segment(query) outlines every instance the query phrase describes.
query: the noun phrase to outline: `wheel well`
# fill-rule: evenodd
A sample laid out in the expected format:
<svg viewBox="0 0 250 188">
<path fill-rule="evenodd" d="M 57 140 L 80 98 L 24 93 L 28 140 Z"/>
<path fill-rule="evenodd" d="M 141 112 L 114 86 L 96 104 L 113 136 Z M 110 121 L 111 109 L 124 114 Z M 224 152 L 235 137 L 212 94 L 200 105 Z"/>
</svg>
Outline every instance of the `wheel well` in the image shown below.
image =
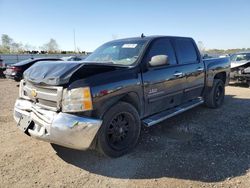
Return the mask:
<svg viewBox="0 0 250 188">
<path fill-rule="evenodd" d="M 219 79 L 223 81 L 225 85 L 226 81 L 226 72 L 219 72 L 221 73 L 217 73 L 214 78 L 215 79 Z"/>
<path fill-rule="evenodd" d="M 120 101 L 126 102 L 130 104 L 135 107 L 135 108 L 137 111 L 139 115 L 140 116 L 141 116 L 141 112 L 142 113 L 140 100 L 137 94 L 133 92 L 129 93 L 123 97 L 122 97 Z"/>
<path fill-rule="evenodd" d="M 118 103 L 122 101 L 122 102 L 126 102 L 132 105 L 137 111 L 140 117 L 143 111 L 142 110 L 140 98 L 138 96 L 135 92 L 129 92 L 131 93 L 127 93 L 127 94 L 114 97 L 113 98 L 109 100 L 104 102 L 104 103 L 99 104 L 98 108 L 93 112 L 94 117 L 98 118 L 102 118 L 105 112 L 110 108 Z"/>
</svg>

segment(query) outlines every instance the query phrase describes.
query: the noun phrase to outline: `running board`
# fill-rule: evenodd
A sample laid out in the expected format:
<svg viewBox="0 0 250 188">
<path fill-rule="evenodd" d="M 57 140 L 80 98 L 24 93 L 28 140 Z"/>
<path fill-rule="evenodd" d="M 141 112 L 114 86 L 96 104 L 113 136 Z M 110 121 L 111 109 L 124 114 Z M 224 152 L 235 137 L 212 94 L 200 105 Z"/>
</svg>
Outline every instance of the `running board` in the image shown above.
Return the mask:
<svg viewBox="0 0 250 188">
<path fill-rule="evenodd" d="M 167 110 L 154 115 L 147 118 L 143 120 L 144 125 L 148 127 L 149 127 L 165 120 L 176 115 L 186 111 L 199 105 L 205 102 L 204 101 L 202 98 L 198 98 L 196 99 L 195 99 L 183 104 L 172 109 Z"/>
</svg>

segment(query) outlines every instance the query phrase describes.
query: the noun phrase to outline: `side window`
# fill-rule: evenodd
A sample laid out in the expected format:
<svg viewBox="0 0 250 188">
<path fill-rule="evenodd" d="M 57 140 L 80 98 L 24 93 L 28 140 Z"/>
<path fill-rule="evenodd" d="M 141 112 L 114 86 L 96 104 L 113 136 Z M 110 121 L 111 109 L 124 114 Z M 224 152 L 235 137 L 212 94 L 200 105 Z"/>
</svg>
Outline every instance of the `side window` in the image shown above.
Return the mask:
<svg viewBox="0 0 250 188">
<path fill-rule="evenodd" d="M 188 39 L 176 39 L 175 42 L 176 51 L 178 59 L 180 64 L 186 64 L 198 62 L 198 59 L 197 52 L 192 40 Z"/>
<path fill-rule="evenodd" d="M 177 64 L 175 55 L 174 50 L 171 43 L 170 43 L 169 39 L 164 38 L 162 39 L 156 39 L 151 45 L 146 58 L 146 61 L 149 62 L 153 56 L 160 55 L 166 55 L 168 56 L 169 64 L 172 65 Z"/>
</svg>

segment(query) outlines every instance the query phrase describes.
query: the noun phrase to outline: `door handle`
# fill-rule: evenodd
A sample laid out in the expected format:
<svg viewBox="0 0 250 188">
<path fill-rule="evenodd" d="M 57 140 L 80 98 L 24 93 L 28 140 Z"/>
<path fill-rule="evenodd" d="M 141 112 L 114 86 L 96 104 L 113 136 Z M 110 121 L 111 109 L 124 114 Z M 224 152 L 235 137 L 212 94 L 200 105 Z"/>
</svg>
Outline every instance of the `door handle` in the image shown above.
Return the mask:
<svg viewBox="0 0 250 188">
<path fill-rule="evenodd" d="M 183 77 L 183 73 L 181 72 L 175 72 L 174 76 L 179 77 Z"/>
<path fill-rule="evenodd" d="M 197 71 L 204 71 L 204 68 L 203 67 L 199 67 L 198 66 Z"/>
</svg>

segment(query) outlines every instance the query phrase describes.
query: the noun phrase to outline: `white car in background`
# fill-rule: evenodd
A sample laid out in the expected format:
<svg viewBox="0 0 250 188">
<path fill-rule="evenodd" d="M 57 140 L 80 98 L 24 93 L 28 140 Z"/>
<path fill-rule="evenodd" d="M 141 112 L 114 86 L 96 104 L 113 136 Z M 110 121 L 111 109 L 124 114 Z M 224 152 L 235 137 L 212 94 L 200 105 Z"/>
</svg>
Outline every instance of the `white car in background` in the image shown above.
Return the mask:
<svg viewBox="0 0 250 188">
<path fill-rule="evenodd" d="M 242 53 L 238 53 L 231 55 L 231 71 L 230 76 L 231 80 L 235 81 L 239 83 L 247 83 L 250 88 L 250 52 L 240 52 Z"/>
</svg>

